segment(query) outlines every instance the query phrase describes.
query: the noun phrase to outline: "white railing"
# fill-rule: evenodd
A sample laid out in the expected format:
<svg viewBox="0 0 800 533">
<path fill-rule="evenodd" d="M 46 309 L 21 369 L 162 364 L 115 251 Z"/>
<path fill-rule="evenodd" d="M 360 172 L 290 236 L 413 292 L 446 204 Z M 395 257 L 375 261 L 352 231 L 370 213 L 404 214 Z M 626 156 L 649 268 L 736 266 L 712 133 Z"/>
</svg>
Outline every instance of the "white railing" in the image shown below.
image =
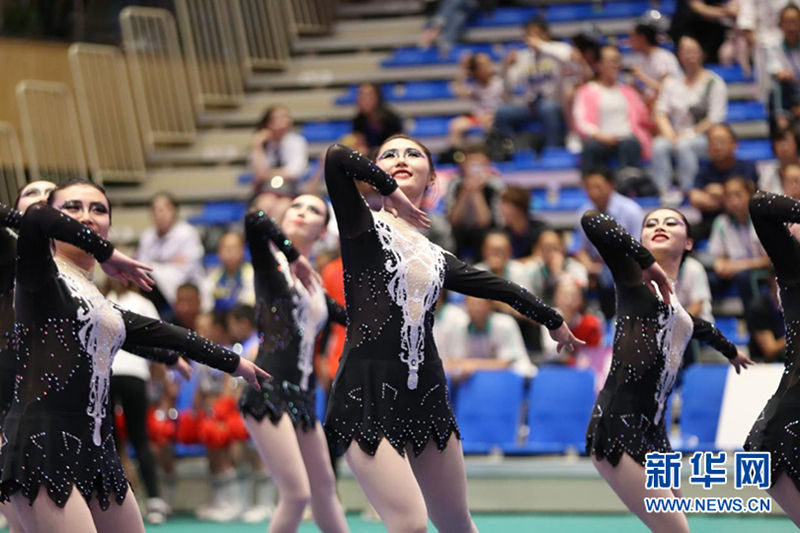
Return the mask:
<svg viewBox="0 0 800 533">
<path fill-rule="evenodd" d="M 290 37 L 287 27 L 287 16 L 285 7 L 282 0 L 231 0 L 234 29 L 243 71 L 245 75 L 249 75 L 258 70 L 279 70 L 288 68 L 290 61 Z"/>
<path fill-rule="evenodd" d="M 25 178 L 22 155 L 21 149 L 16 131 L 11 123 L 5 122 L 0 122 L 0 181 L 0 201 L 8 205 L 13 205 L 14 200 L 25 183 Z"/>
</svg>

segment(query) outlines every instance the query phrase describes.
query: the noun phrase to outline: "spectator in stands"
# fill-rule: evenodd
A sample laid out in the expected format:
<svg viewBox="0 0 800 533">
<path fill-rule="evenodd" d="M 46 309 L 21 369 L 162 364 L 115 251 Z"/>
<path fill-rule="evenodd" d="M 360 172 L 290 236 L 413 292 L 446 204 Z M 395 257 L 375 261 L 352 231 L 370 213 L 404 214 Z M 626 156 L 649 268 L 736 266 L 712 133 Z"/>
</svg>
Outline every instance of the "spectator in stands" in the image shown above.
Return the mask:
<svg viewBox="0 0 800 533">
<path fill-rule="evenodd" d="M 526 376 L 534 376 L 536 369 L 527 354 L 519 327 L 512 317 L 494 311 L 492 301 L 471 297 L 466 297 L 466 310 L 469 317 L 466 350 L 463 354 L 452 354 L 456 357 L 444 365 L 455 381 L 465 380 L 476 371 L 510 369 Z"/>
<path fill-rule="evenodd" d="M 750 357 L 753 361 L 774 362 L 779 362 L 784 359 L 786 346 L 786 331 L 778 295 L 778 288 L 774 272 L 770 272 L 767 277 L 769 290 L 756 295 L 749 306 L 745 311 L 746 322 L 750 336 L 748 347 Z"/>
<path fill-rule="evenodd" d="M 569 44 L 552 41 L 547 24 L 542 19 L 533 19 L 525 25 L 527 47 L 521 51 L 514 50 L 509 53 L 504 62 L 504 75 L 509 92 L 523 91 L 523 103 L 510 103 L 502 105 L 498 108 L 495 120 L 496 131 L 505 138 L 512 138 L 533 121 L 541 122 L 544 132 L 544 145 L 550 147 L 563 145 L 565 127 L 561 105 L 561 92 L 564 75 L 564 63 L 572 57 L 572 48 Z"/>
<path fill-rule="evenodd" d="M 605 46 L 601 49 L 597 79 L 581 87 L 576 96 L 573 113 L 576 129 L 583 139 L 582 168 L 584 172 L 598 165 L 607 164 L 611 158 L 616 158 L 620 169 L 625 169 L 630 167 L 641 168 L 643 159 L 650 159 L 652 141 L 648 129 L 649 113 L 641 98 L 635 90 L 629 86 L 619 83 L 618 79 L 620 71 L 620 54 L 618 48 L 611 46 Z"/>
<path fill-rule="evenodd" d="M 534 246 L 542 232 L 548 228 L 547 224 L 536 218 L 530 212 L 530 191 L 517 187 L 507 187 L 500 197 L 500 211 L 505 228 L 511 240 L 513 259 L 525 259 L 531 256 Z"/>
<path fill-rule="evenodd" d="M 588 288 L 588 272 L 585 266 L 579 261 L 566 255 L 562 237 L 556 230 L 548 229 L 541 233 L 535 246 L 534 259 L 530 266 L 530 280 L 529 284 L 532 292 L 540 297 L 549 305 L 554 305 L 554 294 L 556 285 L 560 279 L 570 278 L 575 285 L 582 289 Z"/>
<path fill-rule="evenodd" d="M 528 268 L 522 263 L 512 258 L 512 244 L 508 233 L 502 229 L 491 229 L 486 232 L 481 247 L 482 262 L 475 264 L 476 268 L 489 271 L 508 280 L 518 284 L 530 291 L 529 274 Z"/>
<path fill-rule="evenodd" d="M 679 301 L 689 314 L 713 323 L 712 306 L 712 296 L 707 272 L 702 263 L 693 257 L 687 256 L 682 263 L 675 288 L 675 292 Z"/>
<path fill-rule="evenodd" d="M 590 200 L 577 211 L 579 217 L 588 210 L 595 209 L 613 218 L 637 240 L 640 236 L 644 214 L 641 208 L 635 201 L 622 195 L 615 191 L 615 180 L 611 171 L 604 167 L 597 167 L 582 173 L 582 183 Z M 615 314 L 616 299 L 613 279 L 609 270 L 605 265 L 596 249 L 587 239 L 579 221 L 575 223 L 576 230 L 573 251 L 576 257 L 586 268 L 590 276 L 590 285 L 597 290 L 602 311 L 606 319 L 612 318 Z"/>
<path fill-rule="evenodd" d="M 701 162 L 700 169 L 695 181 L 694 186 L 689 193 L 689 199 L 692 205 L 702 213 L 702 222 L 694 227 L 695 234 L 694 239 L 700 239 L 707 238 L 714 218 L 723 211 L 724 181 L 733 176 L 741 176 L 755 183 L 759 182 L 753 162 L 736 159 L 736 152 L 738 145 L 738 139 L 730 126 L 724 123 L 719 123 L 709 128 L 707 132 L 709 151 L 709 160 Z"/>
<path fill-rule="evenodd" d="M 679 191 L 687 192 L 693 185 L 699 169 L 699 159 L 708 155 L 708 141 L 706 133 L 711 126 L 725 121 L 728 101 L 726 84 L 719 75 L 703 67 L 703 52 L 698 42 L 693 37 L 683 36 L 679 43 L 678 53 L 683 72 L 668 78 L 664 81 L 655 108 L 655 118 L 660 135 L 654 140 L 652 166 L 653 178 L 662 196 L 668 196 L 672 189 L 673 167 L 672 158 L 676 159 Z M 679 203 L 682 198 L 678 198 L 668 203 Z"/>
<path fill-rule="evenodd" d="M 575 97 L 579 88 L 590 81 L 595 77 L 595 73 L 600 53 L 600 46 L 595 36 L 588 33 L 582 33 L 572 38 L 572 55 L 569 61 L 564 64 L 564 76 L 561 94 L 562 108 L 567 129 L 566 146 L 571 153 L 580 153 L 582 149 L 582 143 L 575 127 L 573 113 Z"/>
<path fill-rule="evenodd" d="M 757 80 L 762 98 L 766 103 L 771 81 L 768 71 L 768 62 L 769 50 L 780 44 L 783 36 L 779 26 L 782 10 L 793 1 L 791 0 L 739 0 L 739 7 L 736 21 L 737 27 L 744 31 L 748 41 L 754 49 L 754 55 Z"/>
<path fill-rule="evenodd" d="M 470 17 L 476 13 L 485 0 L 442 0 L 435 15 L 431 20 L 421 37 L 420 46 L 425 49 L 429 48 L 438 40 L 439 49 L 444 56 L 448 55 L 453 46 L 460 37 Z"/>
<path fill-rule="evenodd" d="M 296 196 L 296 188 L 294 183 L 281 179 L 273 179 L 260 185 L 248 202 L 248 206 L 263 211 L 277 221 L 281 221 L 285 212 L 291 204 L 292 199 Z"/>
<path fill-rule="evenodd" d="M 719 285 L 724 287 L 731 283 L 736 287 L 746 310 L 757 290 L 753 290 L 757 282 L 754 276 L 760 270 L 767 268 L 771 263 L 759 240 L 749 216 L 749 200 L 755 192 L 755 183 L 745 177 L 735 176 L 728 179 L 723 186 L 725 213 L 718 216 L 714 221 L 711 234 L 709 249 L 714 259 L 714 271 L 721 281 Z"/>
<path fill-rule="evenodd" d="M 447 290 L 440 290 L 433 329 L 434 338 L 440 356 L 446 367 L 450 361 L 462 358 L 467 351 L 469 316 L 461 307 L 448 301 L 448 294 Z"/>
<path fill-rule="evenodd" d="M 278 188 L 283 180 L 296 181 L 302 178 L 308 167 L 308 144 L 305 138 L 299 134 L 292 131 L 293 123 L 288 109 L 280 105 L 276 105 L 267 109 L 257 126 L 257 130 L 253 138 L 250 161 L 255 177 L 254 184 L 256 188 L 268 181 Z"/>
<path fill-rule="evenodd" d="M 781 184 L 784 194 L 795 199 L 800 199 L 800 163 L 796 162 L 792 162 L 782 166 L 779 172 L 781 179 Z"/>
<path fill-rule="evenodd" d="M 738 0 L 678 0 L 675 14 L 672 19 L 670 32 L 673 42 L 679 42 L 682 37 L 687 36 L 695 38 L 700 44 L 709 63 L 719 63 L 718 54 L 727 32 L 739 13 Z"/>
<path fill-rule="evenodd" d="M 677 59 L 673 53 L 659 46 L 658 30 L 654 24 L 638 23 L 630 35 L 630 46 L 634 52 L 627 64 L 630 69 L 636 83 L 634 85 L 641 95 L 646 104 L 651 108 L 655 103 L 665 79 L 669 76 L 680 76 L 680 67 Z"/>
<path fill-rule="evenodd" d="M 586 312 L 583 290 L 570 275 L 557 277 L 554 293 L 554 304 L 566 322 L 577 338 L 585 342 L 585 347 L 592 348 L 600 347 L 603 339 L 603 323 L 597 316 Z M 565 351 L 558 353 L 556 343 L 549 339 L 547 335 L 542 335 L 542 350 L 546 362 L 570 365 L 574 365 L 579 352 L 584 346 L 579 347 L 572 353 Z"/>
<path fill-rule="evenodd" d="M 255 315 L 255 311 L 253 305 L 247 304 L 239 304 L 226 313 L 227 328 L 230 334 L 234 347 L 234 351 L 251 360 L 255 359 L 257 353 L 259 341 Z M 240 353 L 237 346 L 241 347 Z"/>
<path fill-rule="evenodd" d="M 365 155 L 370 156 L 371 152 L 381 145 L 385 140 L 394 135 L 403 132 L 403 125 L 401 117 L 386 104 L 382 91 L 379 86 L 373 83 L 364 83 L 359 86 L 357 100 L 358 113 L 353 120 L 353 132 L 356 141 L 354 149 Z"/>
<path fill-rule="evenodd" d="M 203 277 L 202 261 L 204 254 L 204 249 L 198 232 L 195 228 L 179 218 L 179 203 L 170 193 L 162 192 L 153 196 L 150 203 L 154 226 L 147 229 L 142 233 L 137 254 L 137 260 L 153 267 L 151 275 L 156 282 L 154 290 L 146 295 L 155 304 L 164 319 L 171 315 L 171 306 L 175 301 L 177 288 L 186 283 L 200 283 Z"/>
<path fill-rule="evenodd" d="M 780 128 L 787 128 L 800 117 L 800 9 L 795 3 L 790 3 L 780 11 L 779 25 L 782 35 L 781 41 L 772 45 L 769 49 L 767 55 L 767 73 L 772 79 L 769 96 L 769 109 L 772 124 Z"/>
<path fill-rule="evenodd" d="M 203 307 L 206 312 L 226 313 L 239 304 L 255 305 L 254 286 L 254 274 L 252 266 L 245 261 L 245 251 L 243 238 L 240 233 L 228 232 L 219 239 L 217 250 L 217 255 L 220 265 L 212 270 L 204 280 L 203 289 Z"/>
<path fill-rule="evenodd" d="M 448 182 L 446 197 L 446 210 L 448 219 L 453 229 L 453 233 L 456 243 L 457 255 L 462 258 L 475 256 L 482 242 L 484 233 L 489 229 L 498 226 L 500 219 L 499 206 L 504 184 L 490 164 L 486 149 L 481 145 L 470 145 L 465 150 L 464 162 L 460 165 L 460 176 Z"/>
<path fill-rule="evenodd" d="M 473 108 L 470 114 L 457 117 L 451 120 L 449 124 L 449 141 L 452 149 L 456 150 L 463 147 L 467 132 L 474 127 L 478 127 L 485 131 L 490 131 L 494 123 L 495 114 L 505 99 L 506 92 L 504 82 L 501 76 L 496 73 L 494 65 L 489 55 L 484 53 L 465 55 L 461 62 L 459 72 L 453 84 L 453 91 L 458 98 L 471 100 Z"/>
<path fill-rule="evenodd" d="M 781 182 L 781 169 L 789 164 L 798 162 L 798 146 L 797 139 L 794 132 L 791 128 L 778 128 L 773 133 L 771 137 L 772 149 L 777 161 L 768 163 L 764 162 L 759 168 L 760 172 L 758 187 L 761 190 L 772 192 L 778 194 L 783 194 L 784 192 Z"/>
</svg>

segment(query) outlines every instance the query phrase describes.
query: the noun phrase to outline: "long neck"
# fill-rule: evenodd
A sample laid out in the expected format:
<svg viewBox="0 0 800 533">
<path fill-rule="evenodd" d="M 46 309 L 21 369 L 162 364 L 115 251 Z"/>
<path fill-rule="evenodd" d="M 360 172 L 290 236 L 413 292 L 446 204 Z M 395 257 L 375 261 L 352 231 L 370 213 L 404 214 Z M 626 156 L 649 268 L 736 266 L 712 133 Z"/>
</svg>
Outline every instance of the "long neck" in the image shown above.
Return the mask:
<svg viewBox="0 0 800 533">
<path fill-rule="evenodd" d="M 677 280 L 680 270 L 682 256 L 671 256 L 661 253 L 653 253 L 654 256 L 659 265 L 672 280 Z"/>
</svg>

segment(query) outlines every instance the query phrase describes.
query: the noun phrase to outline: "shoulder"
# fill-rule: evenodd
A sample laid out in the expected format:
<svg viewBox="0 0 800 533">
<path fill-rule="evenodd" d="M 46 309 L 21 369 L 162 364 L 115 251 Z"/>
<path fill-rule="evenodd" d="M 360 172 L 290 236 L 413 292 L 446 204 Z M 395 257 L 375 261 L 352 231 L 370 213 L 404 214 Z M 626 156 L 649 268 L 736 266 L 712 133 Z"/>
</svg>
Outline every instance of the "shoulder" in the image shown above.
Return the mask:
<svg viewBox="0 0 800 533">
<path fill-rule="evenodd" d="M 518 330 L 518 324 L 514 318 L 504 313 L 497 312 L 493 312 L 491 316 L 492 330 L 496 332 L 509 332 L 514 330 Z"/>
<path fill-rule="evenodd" d="M 199 231 L 192 225 L 185 221 L 178 221 L 175 225 L 170 232 L 173 236 L 177 237 L 182 236 L 197 236 L 199 239 Z"/>
<path fill-rule="evenodd" d="M 290 132 L 285 136 L 284 141 L 285 146 L 292 147 L 305 147 L 307 144 L 307 140 L 301 135 L 295 132 Z"/>
</svg>

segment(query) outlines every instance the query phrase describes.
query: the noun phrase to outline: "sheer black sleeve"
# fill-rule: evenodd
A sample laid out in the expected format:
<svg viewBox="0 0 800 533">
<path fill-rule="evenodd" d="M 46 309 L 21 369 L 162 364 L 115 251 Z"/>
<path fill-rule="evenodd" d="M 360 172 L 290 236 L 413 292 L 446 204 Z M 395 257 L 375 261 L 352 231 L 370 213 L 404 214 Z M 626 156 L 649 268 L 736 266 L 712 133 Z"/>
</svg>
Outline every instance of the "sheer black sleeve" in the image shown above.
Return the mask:
<svg viewBox="0 0 800 533">
<path fill-rule="evenodd" d="M 236 370 L 240 361 L 240 357 L 231 351 L 199 335 L 194 331 L 158 320 L 146 317 L 118 307 L 125 322 L 127 338 L 125 346 L 136 346 L 140 348 L 158 348 L 180 352 L 187 357 L 205 365 L 230 373 Z"/>
<path fill-rule="evenodd" d="M 158 363 L 162 363 L 170 367 L 176 363 L 181 355 L 181 353 L 171 350 L 162 348 L 150 347 L 144 347 L 132 344 L 126 342 L 122 347 L 123 350 L 133 354 Z"/>
<path fill-rule="evenodd" d="M 4 227 L 12 229 L 19 229 L 22 218 L 22 213 L 0 202 L 0 227 Z"/>
<path fill-rule="evenodd" d="M 0 203 L 0 266 L 4 267 L 13 265 L 16 260 L 16 238 L 8 231 L 2 228 L 18 229 L 23 215 L 20 212 Z M 3 286 L 0 289 L 0 294 L 4 293 L 7 284 L 5 279 L 0 282 Z M 9 283 L 13 286 L 13 276 L 14 269 L 10 268 L 12 278 Z"/>
<path fill-rule="evenodd" d="M 758 237 L 773 263 L 778 280 L 795 284 L 800 283 L 800 244 L 789 231 L 786 225 L 787 222 L 800 223 L 800 202 L 790 197 L 759 191 L 751 198 L 749 207 L 751 218 Z"/>
<path fill-rule="evenodd" d="M 447 263 L 447 271 L 444 282 L 444 287 L 450 290 L 470 296 L 504 302 L 528 318 L 540 323 L 551 330 L 559 328 L 563 322 L 561 315 L 554 309 L 544 304 L 541 300 L 519 285 L 486 271 L 470 267 L 450 253 L 444 252 Z"/>
<path fill-rule="evenodd" d="M 733 359 L 737 357 L 738 351 L 735 345 L 728 339 L 711 323 L 705 320 L 696 317 L 692 317 L 694 328 L 692 338 L 700 341 L 710 346 L 729 359 Z"/>
<path fill-rule="evenodd" d="M 285 256 L 290 263 L 294 261 L 300 256 L 289 239 L 284 235 L 276 221 L 260 210 L 247 215 L 245 219 L 245 228 L 246 238 L 251 254 L 252 264 L 256 270 L 273 270 L 277 269 L 277 263 L 270 250 L 269 243 L 274 243 Z"/>
<path fill-rule="evenodd" d="M 56 268 L 50 246 L 51 239 L 61 241 L 78 247 L 92 255 L 100 262 L 108 260 L 114 252 L 113 245 L 78 221 L 43 203 L 36 203 L 28 208 L 21 221 L 17 250 L 18 259 L 17 268 L 18 284 L 28 287 L 37 287 L 56 274 Z"/>
<path fill-rule="evenodd" d="M 364 181 L 376 188 L 382 195 L 387 196 L 396 190 L 398 186 L 395 180 L 369 160 L 356 152 L 339 144 L 335 144 L 328 149 L 325 158 L 325 176 L 328 192 L 336 214 L 337 222 L 341 235 L 350 238 L 357 236 L 371 228 L 373 223 L 371 211 L 356 186 L 354 180 Z"/>
<path fill-rule="evenodd" d="M 329 321 L 345 326 L 347 325 L 347 317 L 345 308 L 340 305 L 332 298 L 329 295 L 325 294 L 326 302 L 328 310 L 329 316 Z"/>
<path fill-rule="evenodd" d="M 651 253 L 645 248 L 611 217 L 594 210 L 589 210 L 582 216 L 581 223 L 587 237 L 596 248 L 611 271 L 616 283 L 623 285 L 637 285 L 643 282 L 642 271 L 650 267 L 655 261 Z"/>
</svg>

